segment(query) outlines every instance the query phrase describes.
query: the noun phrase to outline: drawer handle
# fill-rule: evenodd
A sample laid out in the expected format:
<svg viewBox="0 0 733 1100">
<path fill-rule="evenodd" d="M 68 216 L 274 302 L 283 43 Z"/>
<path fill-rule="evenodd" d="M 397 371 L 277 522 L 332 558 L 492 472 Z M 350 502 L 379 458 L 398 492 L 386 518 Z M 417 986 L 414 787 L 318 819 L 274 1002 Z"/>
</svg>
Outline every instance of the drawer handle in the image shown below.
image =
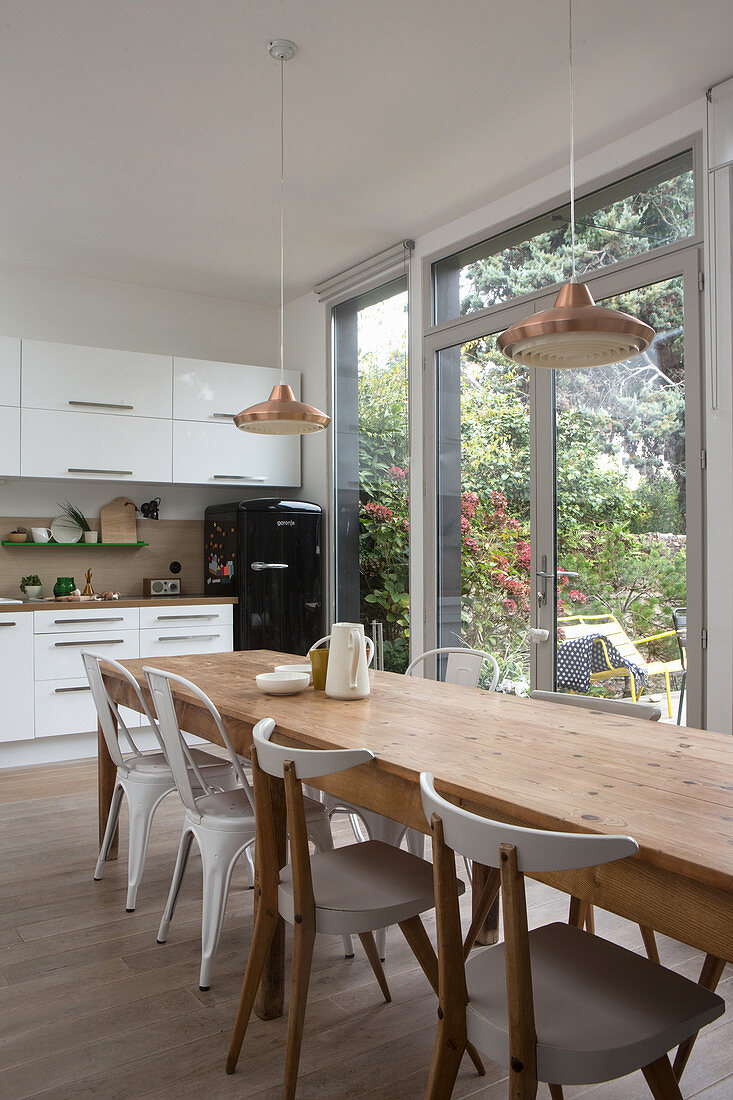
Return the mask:
<svg viewBox="0 0 733 1100">
<path fill-rule="evenodd" d="M 267 478 L 264 476 L 256 476 L 233 474 L 212 474 L 213 480 L 224 480 L 231 481 L 235 480 L 242 481 L 248 481 L 260 483 L 266 482 Z"/>
<path fill-rule="evenodd" d="M 124 616 L 118 616 L 116 617 L 112 617 L 96 618 L 91 620 L 87 617 L 83 618 L 67 619 L 58 619 L 54 620 L 54 625 L 73 624 L 83 624 L 89 626 L 91 622 L 96 623 L 119 622 L 124 621 Z"/>
<path fill-rule="evenodd" d="M 111 645 L 124 644 L 125 639 L 105 639 L 101 640 L 66 641 L 53 643 L 55 647 L 76 647 L 102 645 Z"/>
<path fill-rule="evenodd" d="M 91 687 L 88 685 L 83 686 L 65 687 L 53 689 L 56 694 L 82 692 L 91 691 Z"/>
<path fill-rule="evenodd" d="M 267 570 L 286 570 L 289 566 L 285 563 L 277 563 L 251 562 L 251 570 L 254 571 L 259 572 Z"/>
<path fill-rule="evenodd" d="M 212 614 L 193 614 L 187 615 L 183 614 L 179 615 L 157 615 L 157 621 L 176 620 L 201 619 L 213 619 L 218 618 L 217 612 Z"/>
<path fill-rule="evenodd" d="M 68 405 L 74 407 L 81 407 L 122 410 L 133 410 L 135 406 L 128 404 L 109 403 L 101 402 L 85 401 L 69 400 Z"/>
<path fill-rule="evenodd" d="M 112 474 L 122 476 L 133 476 L 133 471 L 123 470 L 87 468 L 67 468 L 67 472 L 74 474 Z"/>
<path fill-rule="evenodd" d="M 222 635 L 218 634 L 202 635 L 186 635 L 162 637 L 158 637 L 158 642 L 191 640 L 212 640 L 221 636 Z"/>
<path fill-rule="evenodd" d="M 210 414 L 212 418 L 226 419 L 233 419 L 236 414 L 222 413 L 215 413 Z"/>
<path fill-rule="evenodd" d="M 14 621 L 0 621 L 0 626 L 3 627 L 14 627 L 18 624 Z"/>
</svg>

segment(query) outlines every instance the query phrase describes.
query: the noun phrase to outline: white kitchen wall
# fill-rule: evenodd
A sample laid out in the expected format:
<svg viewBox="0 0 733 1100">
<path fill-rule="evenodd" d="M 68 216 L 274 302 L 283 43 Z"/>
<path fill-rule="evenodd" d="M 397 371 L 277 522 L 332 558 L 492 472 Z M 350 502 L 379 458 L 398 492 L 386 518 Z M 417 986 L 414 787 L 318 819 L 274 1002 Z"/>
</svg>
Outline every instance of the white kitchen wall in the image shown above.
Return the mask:
<svg viewBox="0 0 733 1100">
<path fill-rule="evenodd" d="M 729 674 L 733 663 L 733 583 L 730 542 L 721 531 L 719 518 L 733 515 L 733 480 L 731 476 L 731 454 L 733 442 L 733 361 L 731 357 L 730 299 L 726 310 L 718 313 L 718 406 L 712 411 L 709 393 L 705 393 L 703 438 L 708 449 L 706 558 L 707 594 L 706 623 L 714 653 L 709 652 L 706 698 L 708 727 L 725 731 L 733 730 L 733 683 Z M 423 325 L 423 260 L 428 255 L 474 234 L 486 232 L 509 219 L 521 219 L 526 212 L 567 192 L 567 171 L 563 170 L 542 178 L 417 239 L 412 264 L 412 310 L 411 329 L 413 353 L 411 376 L 411 530 L 422 530 L 422 373 L 420 369 Z M 683 138 L 706 130 L 705 98 L 636 132 L 612 140 L 601 150 L 579 159 L 575 168 L 578 188 Z M 315 403 L 329 394 L 327 310 L 312 293 L 287 306 L 286 317 L 289 347 L 298 349 L 302 362 L 289 364 L 304 371 L 304 386 Z M 304 495 L 326 507 L 330 501 L 330 470 L 326 439 L 305 440 L 303 453 Z M 421 636 L 423 583 L 422 545 L 417 545 L 410 570 L 414 652 L 424 648 Z M 730 224 L 716 227 L 730 280 Z M 709 297 L 716 282 L 716 272 L 710 270 L 703 312 L 707 315 Z M 709 369 L 708 332 L 703 360 L 706 375 Z M 323 280 L 333 273 L 322 272 Z"/>
<path fill-rule="evenodd" d="M 276 367 L 278 360 L 278 311 L 272 307 L 34 269 L 0 267 L 0 335 Z M 248 491 L 225 488 L 141 485 L 23 479 L 8 479 L 0 484 L 0 515 L 58 515 L 57 502 L 68 497 L 92 514 L 116 495 L 129 495 L 138 504 L 155 496 L 162 496 L 161 519 L 200 519 L 205 505 L 248 495 Z"/>
</svg>

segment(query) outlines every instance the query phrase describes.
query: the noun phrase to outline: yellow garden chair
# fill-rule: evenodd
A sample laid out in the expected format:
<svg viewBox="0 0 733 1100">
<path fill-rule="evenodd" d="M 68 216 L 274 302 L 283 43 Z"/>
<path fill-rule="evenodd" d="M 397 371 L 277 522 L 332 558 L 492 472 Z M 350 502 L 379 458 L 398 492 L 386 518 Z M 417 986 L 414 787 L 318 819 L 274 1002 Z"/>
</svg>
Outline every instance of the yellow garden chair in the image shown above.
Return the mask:
<svg viewBox="0 0 733 1100">
<path fill-rule="evenodd" d="M 667 661 L 647 661 L 636 646 L 665 638 L 676 638 L 676 632 L 671 630 L 632 641 L 616 618 L 612 614 L 589 615 L 558 616 L 557 623 L 564 632 L 566 641 L 594 634 L 605 635 L 622 656 L 645 671 L 648 677 L 664 675 L 668 710 L 668 716 L 672 717 L 670 674 L 684 672 L 680 658 Z M 617 677 L 628 678 L 633 701 L 638 700 L 634 678 L 628 668 L 614 666 L 604 645 L 603 647 L 607 669 L 590 674 L 590 682 L 598 682 Z"/>
</svg>

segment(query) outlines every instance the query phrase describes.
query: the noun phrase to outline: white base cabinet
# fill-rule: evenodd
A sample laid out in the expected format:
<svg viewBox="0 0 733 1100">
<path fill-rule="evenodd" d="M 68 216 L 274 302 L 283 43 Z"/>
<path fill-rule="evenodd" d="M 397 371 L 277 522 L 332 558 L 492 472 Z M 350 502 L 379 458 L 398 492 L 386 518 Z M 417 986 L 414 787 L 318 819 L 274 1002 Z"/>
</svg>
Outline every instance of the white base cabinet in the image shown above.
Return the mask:
<svg viewBox="0 0 733 1100">
<path fill-rule="evenodd" d="M 5 742 L 31 739 L 34 735 L 34 663 L 33 640 L 33 615 L 26 612 L 15 614 L 3 612 L 0 616 L 0 675 L 2 679 L 2 716 L 0 720 L 0 741 Z"/>
</svg>

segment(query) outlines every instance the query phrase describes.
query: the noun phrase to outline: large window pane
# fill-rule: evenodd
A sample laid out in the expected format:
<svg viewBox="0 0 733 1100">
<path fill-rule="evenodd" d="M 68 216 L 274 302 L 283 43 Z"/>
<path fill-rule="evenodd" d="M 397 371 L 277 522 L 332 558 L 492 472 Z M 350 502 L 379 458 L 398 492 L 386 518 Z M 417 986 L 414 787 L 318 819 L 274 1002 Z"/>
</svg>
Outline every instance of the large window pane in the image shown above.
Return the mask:
<svg viewBox="0 0 733 1100">
<path fill-rule="evenodd" d="M 607 635 L 621 655 L 636 664 L 654 663 L 642 695 L 658 697 L 665 717 L 669 717 L 665 672 L 668 676 L 673 715 L 676 719 L 682 676 L 680 649 L 674 623 L 686 614 L 686 497 L 683 278 L 672 278 L 603 302 L 630 313 L 653 326 L 657 335 L 648 351 L 627 361 L 600 368 L 556 372 L 556 438 L 558 613 L 558 687 L 602 695 L 633 695 L 641 687 L 627 675 L 611 671 L 601 652 L 588 689 L 573 681 L 574 671 L 562 657 L 564 643 L 591 634 Z"/>
<path fill-rule="evenodd" d="M 376 637 L 386 670 L 403 672 L 409 661 L 408 385 L 407 370 L 408 298 L 404 279 L 334 309 L 337 389 L 337 545 L 336 549 L 337 613 L 339 619 L 362 622 L 368 634 Z"/>
<path fill-rule="evenodd" d="M 576 201 L 576 263 L 578 275 L 600 269 L 624 259 L 694 235 L 693 152 L 689 150 Z M 564 205 L 533 220 L 434 264 L 434 323 L 440 323 L 503 303 L 517 297 L 569 279 L 571 272 L 569 205 Z"/>
<path fill-rule="evenodd" d="M 510 362 L 498 352 L 494 335 L 441 351 L 438 358 L 439 604 L 439 646 L 465 645 L 493 653 L 500 666 L 500 690 L 526 693 L 529 688 L 529 664 L 526 637 L 530 611 L 529 582 L 530 429 L 528 371 Z"/>
</svg>

